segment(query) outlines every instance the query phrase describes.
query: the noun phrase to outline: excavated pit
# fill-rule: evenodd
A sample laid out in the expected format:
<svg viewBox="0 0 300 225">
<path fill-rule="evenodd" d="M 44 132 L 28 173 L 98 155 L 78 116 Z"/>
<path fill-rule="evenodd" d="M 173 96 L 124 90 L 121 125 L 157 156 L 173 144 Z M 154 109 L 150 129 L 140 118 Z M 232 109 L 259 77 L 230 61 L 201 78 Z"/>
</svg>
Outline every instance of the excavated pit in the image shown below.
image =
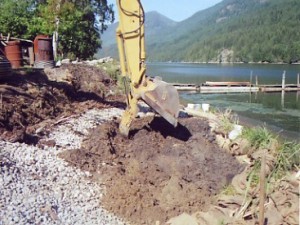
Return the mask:
<svg viewBox="0 0 300 225">
<path fill-rule="evenodd" d="M 214 136 L 210 134 L 208 122 L 204 119 L 190 118 L 180 119 L 180 125 L 175 129 L 160 117 L 146 117 L 135 120 L 132 125 L 129 139 L 123 137 L 118 131 L 118 125 L 116 121 L 101 125 L 93 130 L 83 144 L 81 149 L 63 152 L 60 156 L 70 163 L 70 164 L 92 173 L 91 181 L 106 185 L 106 193 L 103 200 L 104 207 L 119 216 L 128 220 L 132 224 L 154 224 L 158 221 L 165 223 L 170 218 L 179 215 L 184 212 L 191 213 L 204 209 L 214 202 L 214 196 L 218 194 L 224 186 L 230 183 L 233 176 L 240 171 L 241 165 L 230 155 L 218 147 L 214 142 Z"/>
</svg>

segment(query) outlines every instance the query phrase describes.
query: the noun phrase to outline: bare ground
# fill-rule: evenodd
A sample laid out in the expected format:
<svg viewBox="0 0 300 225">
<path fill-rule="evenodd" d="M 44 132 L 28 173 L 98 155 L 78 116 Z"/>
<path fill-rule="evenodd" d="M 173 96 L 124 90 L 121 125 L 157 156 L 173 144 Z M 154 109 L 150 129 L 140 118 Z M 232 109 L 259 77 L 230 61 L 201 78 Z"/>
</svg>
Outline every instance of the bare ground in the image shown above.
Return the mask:
<svg viewBox="0 0 300 225">
<path fill-rule="evenodd" d="M 116 122 L 107 123 L 94 129 L 84 143 L 82 148 L 74 151 L 67 151 L 60 155 L 67 161 L 74 165 L 92 173 L 94 181 L 107 186 L 107 192 L 104 198 L 104 206 L 109 210 L 135 224 L 155 224 L 156 220 L 165 223 L 169 219 L 184 212 L 191 213 L 204 209 L 213 203 L 215 195 L 225 186 L 230 183 L 234 175 L 238 173 L 241 166 L 234 158 L 219 148 L 214 142 L 214 137 L 209 134 L 209 126 L 206 120 L 192 118 L 180 119 L 180 125 L 175 129 L 159 117 L 148 117 L 134 121 L 131 134 L 129 139 L 124 138 L 119 134 Z"/>
</svg>

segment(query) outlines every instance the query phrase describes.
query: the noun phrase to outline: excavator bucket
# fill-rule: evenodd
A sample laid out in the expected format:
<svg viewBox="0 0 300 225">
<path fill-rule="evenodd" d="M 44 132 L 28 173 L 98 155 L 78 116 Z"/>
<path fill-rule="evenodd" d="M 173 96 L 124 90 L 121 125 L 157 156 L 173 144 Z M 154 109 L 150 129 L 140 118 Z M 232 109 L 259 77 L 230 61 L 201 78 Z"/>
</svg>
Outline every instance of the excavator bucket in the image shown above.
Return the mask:
<svg viewBox="0 0 300 225">
<path fill-rule="evenodd" d="M 152 88 L 142 93 L 142 99 L 153 109 L 175 127 L 177 126 L 177 120 L 179 113 L 179 98 L 177 90 L 171 85 L 163 81 L 159 78 L 155 78 L 152 80 L 150 80 Z"/>
</svg>

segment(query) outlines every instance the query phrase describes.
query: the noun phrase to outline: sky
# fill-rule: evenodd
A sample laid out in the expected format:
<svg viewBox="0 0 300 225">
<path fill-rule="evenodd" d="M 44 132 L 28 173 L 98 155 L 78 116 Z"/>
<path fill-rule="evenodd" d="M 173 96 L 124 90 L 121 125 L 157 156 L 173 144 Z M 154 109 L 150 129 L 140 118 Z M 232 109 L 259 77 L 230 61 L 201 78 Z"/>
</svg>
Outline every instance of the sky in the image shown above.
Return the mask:
<svg viewBox="0 0 300 225">
<path fill-rule="evenodd" d="M 178 22 L 188 18 L 198 11 L 208 8 L 222 1 L 223 0 L 185 0 L 187 1 L 181 0 L 141 0 L 141 2 L 146 13 L 147 12 L 152 11 L 156 11 L 169 18 L 173 20 Z M 108 3 L 116 5 L 116 1 L 117 0 L 108 0 Z M 114 9 L 117 10 L 116 6 L 115 5 Z M 117 16 L 115 20 L 118 20 Z"/>
</svg>

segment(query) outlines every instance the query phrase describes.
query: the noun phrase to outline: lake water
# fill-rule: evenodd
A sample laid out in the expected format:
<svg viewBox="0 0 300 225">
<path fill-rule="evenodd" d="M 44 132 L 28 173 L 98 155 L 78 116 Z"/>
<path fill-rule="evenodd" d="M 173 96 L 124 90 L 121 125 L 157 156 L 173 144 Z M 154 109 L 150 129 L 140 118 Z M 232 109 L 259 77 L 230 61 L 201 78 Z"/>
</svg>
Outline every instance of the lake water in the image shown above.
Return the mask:
<svg viewBox="0 0 300 225">
<path fill-rule="evenodd" d="M 265 126 L 272 130 L 284 138 L 287 137 L 300 141 L 300 92 L 285 92 L 283 97 L 281 92 L 273 93 L 234 93 L 212 94 L 205 94 L 184 92 L 180 92 L 180 95 L 183 100 L 190 103 L 209 103 L 211 106 L 222 109 L 229 108 L 240 116 L 243 120 L 255 125 Z M 255 78 L 257 75 L 259 84 L 281 84 L 283 71 L 286 71 L 286 84 L 296 84 L 297 80 L 297 74 L 300 73 L 300 65 L 277 65 L 255 64 L 198 64 L 176 63 L 149 63 L 147 66 L 147 74 L 151 76 L 160 76 L 167 82 L 190 83 L 200 84 L 209 81 L 250 81 L 251 73 L 253 83 L 255 83 Z"/>
</svg>

